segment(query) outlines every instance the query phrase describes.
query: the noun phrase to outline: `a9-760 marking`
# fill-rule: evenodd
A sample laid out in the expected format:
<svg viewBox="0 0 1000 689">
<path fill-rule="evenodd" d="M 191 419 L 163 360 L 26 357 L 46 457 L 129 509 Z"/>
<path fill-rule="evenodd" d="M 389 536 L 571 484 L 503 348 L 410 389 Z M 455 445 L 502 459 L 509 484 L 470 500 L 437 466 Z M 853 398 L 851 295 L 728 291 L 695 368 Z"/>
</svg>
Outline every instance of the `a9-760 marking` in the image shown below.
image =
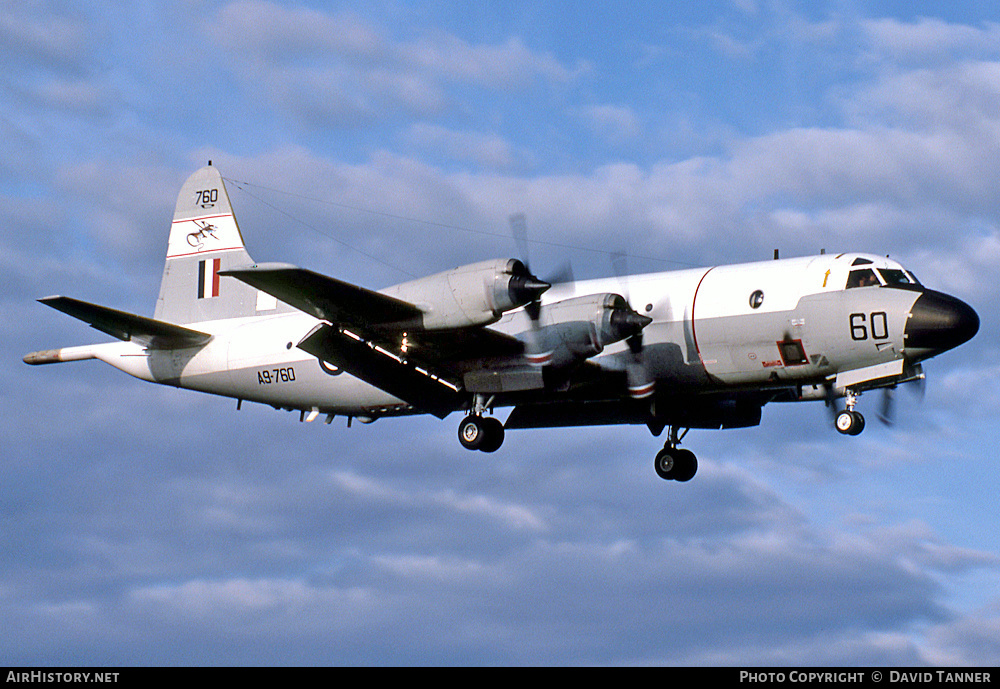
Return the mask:
<svg viewBox="0 0 1000 689">
<path fill-rule="evenodd" d="M 258 371 L 258 385 L 268 385 L 280 383 L 287 383 L 295 381 L 294 367 L 263 369 Z"/>
</svg>

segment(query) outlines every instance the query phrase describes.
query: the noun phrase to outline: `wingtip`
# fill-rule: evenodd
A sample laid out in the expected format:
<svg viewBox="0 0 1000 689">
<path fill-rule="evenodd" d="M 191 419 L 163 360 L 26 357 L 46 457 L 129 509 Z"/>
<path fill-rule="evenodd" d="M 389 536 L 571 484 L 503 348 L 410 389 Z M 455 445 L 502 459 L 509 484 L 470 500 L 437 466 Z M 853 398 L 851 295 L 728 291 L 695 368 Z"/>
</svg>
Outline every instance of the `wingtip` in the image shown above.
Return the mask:
<svg viewBox="0 0 1000 689">
<path fill-rule="evenodd" d="M 24 363 L 35 366 L 48 364 L 95 359 L 100 345 L 82 345 L 56 349 L 44 350 L 29 353 L 23 357 Z"/>
<path fill-rule="evenodd" d="M 23 363 L 34 366 L 61 362 L 60 350 L 45 350 L 33 352 L 26 354 L 23 358 Z"/>
</svg>

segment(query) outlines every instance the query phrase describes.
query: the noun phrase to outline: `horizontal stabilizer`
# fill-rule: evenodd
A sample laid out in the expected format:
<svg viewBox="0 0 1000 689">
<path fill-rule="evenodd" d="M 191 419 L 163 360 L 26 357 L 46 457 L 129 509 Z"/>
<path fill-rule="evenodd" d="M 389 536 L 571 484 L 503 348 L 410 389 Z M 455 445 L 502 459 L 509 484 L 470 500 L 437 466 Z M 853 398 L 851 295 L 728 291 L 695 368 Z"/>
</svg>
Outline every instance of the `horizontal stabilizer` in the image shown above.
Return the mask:
<svg viewBox="0 0 1000 689">
<path fill-rule="evenodd" d="M 248 268 L 224 270 L 219 275 L 231 276 L 264 292 L 316 318 L 333 323 L 347 323 L 378 329 L 404 329 L 418 327 L 422 321 L 423 312 L 416 306 L 408 302 L 288 264 L 259 264 Z"/>
<path fill-rule="evenodd" d="M 45 297 L 39 301 L 43 303 L 89 324 L 93 328 L 124 341 L 134 341 L 152 349 L 169 349 L 202 346 L 211 339 L 212 335 L 177 325 L 117 310 L 62 296 Z"/>
</svg>

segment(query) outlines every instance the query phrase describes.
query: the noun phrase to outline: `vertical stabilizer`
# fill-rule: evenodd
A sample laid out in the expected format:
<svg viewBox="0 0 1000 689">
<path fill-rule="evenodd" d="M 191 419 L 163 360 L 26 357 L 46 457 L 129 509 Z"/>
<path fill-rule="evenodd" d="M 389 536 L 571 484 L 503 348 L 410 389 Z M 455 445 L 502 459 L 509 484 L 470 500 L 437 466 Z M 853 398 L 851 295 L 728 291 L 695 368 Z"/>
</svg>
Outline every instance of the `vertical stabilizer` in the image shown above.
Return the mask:
<svg viewBox="0 0 1000 689">
<path fill-rule="evenodd" d="M 192 174 L 183 186 L 178 197 L 168 242 L 166 262 L 155 312 L 155 319 L 176 323 L 187 323 L 254 315 L 277 306 L 263 298 L 259 304 L 257 290 L 235 279 L 221 276 L 219 272 L 231 268 L 245 267 L 253 262 L 245 249 L 223 179 L 217 169 L 209 165 Z"/>
</svg>

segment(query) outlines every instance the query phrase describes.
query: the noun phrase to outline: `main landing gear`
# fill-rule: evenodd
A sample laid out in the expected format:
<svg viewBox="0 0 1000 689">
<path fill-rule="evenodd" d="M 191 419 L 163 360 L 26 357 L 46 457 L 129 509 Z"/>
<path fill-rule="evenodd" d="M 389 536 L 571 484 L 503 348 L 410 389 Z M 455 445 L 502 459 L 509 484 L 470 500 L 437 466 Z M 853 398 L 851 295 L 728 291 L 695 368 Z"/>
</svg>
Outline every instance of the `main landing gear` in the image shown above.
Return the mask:
<svg viewBox="0 0 1000 689">
<path fill-rule="evenodd" d="M 460 442 L 466 449 L 487 452 L 494 452 L 499 449 L 503 442 L 505 433 L 503 423 L 494 417 L 485 417 L 475 414 L 470 414 L 459 423 L 458 434 Z"/>
<path fill-rule="evenodd" d="M 842 434 L 855 436 L 859 434 L 864 430 L 865 422 L 863 415 L 855 410 L 858 394 L 848 390 L 846 398 L 846 408 L 835 416 L 835 424 L 836 430 Z"/>
<path fill-rule="evenodd" d="M 684 482 L 691 480 L 697 472 L 698 464 L 696 457 L 691 451 L 678 448 L 680 441 L 688 431 L 678 434 L 677 427 L 670 427 L 669 437 L 662 450 L 657 453 L 654 460 L 654 468 L 658 476 L 663 479 Z"/>
<path fill-rule="evenodd" d="M 500 420 L 492 416 L 488 417 L 482 416 L 492 400 L 485 400 L 483 396 L 476 395 L 471 413 L 462 420 L 458 428 L 458 435 L 460 443 L 467 449 L 492 453 L 499 449 L 504 441 L 505 431 L 503 424 Z"/>
</svg>

